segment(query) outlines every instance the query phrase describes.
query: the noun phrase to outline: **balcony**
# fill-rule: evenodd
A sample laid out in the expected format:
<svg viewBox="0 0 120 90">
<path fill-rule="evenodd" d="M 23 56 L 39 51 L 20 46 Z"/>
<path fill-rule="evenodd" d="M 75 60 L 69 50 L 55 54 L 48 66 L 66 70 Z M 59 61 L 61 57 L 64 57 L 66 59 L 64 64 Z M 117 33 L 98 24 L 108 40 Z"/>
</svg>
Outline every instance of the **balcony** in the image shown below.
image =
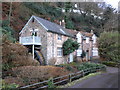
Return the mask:
<svg viewBox="0 0 120 90">
<path fill-rule="evenodd" d="M 19 43 L 23 44 L 24 45 L 41 45 L 41 38 L 36 36 L 30 36 L 26 37 L 19 37 Z"/>
</svg>

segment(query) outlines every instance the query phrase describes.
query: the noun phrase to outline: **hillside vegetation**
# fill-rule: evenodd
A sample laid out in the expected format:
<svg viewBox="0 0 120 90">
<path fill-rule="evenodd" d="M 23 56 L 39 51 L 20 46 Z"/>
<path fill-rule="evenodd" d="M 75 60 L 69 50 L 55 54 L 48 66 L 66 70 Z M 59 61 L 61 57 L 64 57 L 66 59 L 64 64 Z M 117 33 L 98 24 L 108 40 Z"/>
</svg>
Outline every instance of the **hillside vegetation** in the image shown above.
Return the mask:
<svg viewBox="0 0 120 90">
<path fill-rule="evenodd" d="M 19 34 L 20 31 L 32 15 L 35 15 L 48 20 L 57 23 L 58 25 L 60 20 L 64 19 L 66 23 L 66 28 L 80 30 L 90 32 L 91 29 L 99 36 L 101 32 L 106 31 L 118 30 L 117 29 L 117 20 L 118 20 L 116 16 L 117 16 L 117 12 L 115 12 L 115 9 L 110 6 L 106 5 L 108 4 L 102 3 L 88 2 L 86 3 L 82 2 L 77 3 L 77 7 L 78 8 L 74 7 L 75 3 L 65 2 L 67 3 L 59 2 L 22 2 L 17 2 L 9 3 L 6 2 L 2 3 L 3 12 L 2 15 L 3 16 L 2 18 L 4 23 L 9 23 L 9 21 L 8 22 L 4 22 L 4 20 L 9 20 L 10 20 L 10 24 L 9 24 L 12 29 L 13 29 L 14 33 L 14 37 L 18 40 Z M 80 14 L 72 12 L 75 10 L 80 10 Z M 64 8 L 65 12 L 62 12 L 62 11 Z M 108 26 L 109 24 L 109 28 Z"/>
<path fill-rule="evenodd" d="M 12 2 L 14 3 L 7 2 L 3 2 L 2 5 L 2 20 L 0 21 L 2 24 L 2 29 L 1 27 L 2 33 L 2 43 L 0 47 L 1 47 L 3 52 L 2 53 L 2 66 L 3 74 L 2 79 L 8 84 L 15 83 L 20 85 L 18 86 L 22 86 L 38 82 L 49 78 L 53 76 L 56 77 L 67 74 L 71 72 L 80 70 L 89 66 L 89 65 L 85 63 L 86 67 L 82 66 L 76 66 L 69 65 L 57 67 L 55 66 L 39 66 L 39 63 L 35 61 L 31 60 L 32 58 L 31 54 L 29 54 L 27 48 L 22 45 L 18 44 L 19 33 L 29 19 L 32 15 L 35 15 L 48 20 L 55 23 L 59 24 L 59 20 L 60 21 L 64 19 L 66 24 L 66 28 L 71 29 L 73 29 L 79 31 L 83 31 L 90 32 L 92 28 L 95 33 L 98 36 L 100 36 L 100 40 L 99 42 L 101 43 L 100 50 L 101 57 L 106 57 L 111 60 L 116 61 L 116 59 L 118 63 L 119 59 L 119 52 L 116 48 L 120 47 L 118 43 L 116 43 L 118 39 L 118 38 L 114 36 L 120 34 L 118 33 L 110 33 L 111 37 L 109 38 L 108 34 L 100 34 L 104 32 L 108 32 L 112 31 L 113 32 L 118 30 L 118 24 L 119 16 L 117 19 L 118 12 L 115 11 L 115 9 L 108 5 L 104 3 L 86 2 L 88 3 L 81 2 L 77 3 L 78 7 L 74 7 L 75 3 L 67 2 L 46 2 L 48 3 L 42 2 Z M 79 10 L 81 14 L 72 12 L 76 9 Z M 107 47 L 106 45 L 111 46 L 107 48 L 106 47 Z M 105 54 L 108 50 L 109 53 Z M 109 41 L 106 43 L 107 39 Z M 62 10 L 64 11 L 66 12 L 62 12 Z M 105 48 L 107 51 L 103 49 Z M 97 65 L 91 64 L 95 66 Z"/>
</svg>

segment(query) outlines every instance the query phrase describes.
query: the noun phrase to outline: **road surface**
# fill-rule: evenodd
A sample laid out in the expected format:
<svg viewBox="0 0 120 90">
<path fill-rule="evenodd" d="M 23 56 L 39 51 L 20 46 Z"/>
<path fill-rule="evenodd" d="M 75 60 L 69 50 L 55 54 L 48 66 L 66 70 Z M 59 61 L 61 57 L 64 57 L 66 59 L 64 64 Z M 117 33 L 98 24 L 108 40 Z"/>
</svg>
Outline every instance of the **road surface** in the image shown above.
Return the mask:
<svg viewBox="0 0 120 90">
<path fill-rule="evenodd" d="M 67 88 L 118 88 L 118 68 L 108 67 L 107 68 L 107 72 L 94 76 L 79 82 L 79 83 L 76 84 L 70 87 Z"/>
</svg>

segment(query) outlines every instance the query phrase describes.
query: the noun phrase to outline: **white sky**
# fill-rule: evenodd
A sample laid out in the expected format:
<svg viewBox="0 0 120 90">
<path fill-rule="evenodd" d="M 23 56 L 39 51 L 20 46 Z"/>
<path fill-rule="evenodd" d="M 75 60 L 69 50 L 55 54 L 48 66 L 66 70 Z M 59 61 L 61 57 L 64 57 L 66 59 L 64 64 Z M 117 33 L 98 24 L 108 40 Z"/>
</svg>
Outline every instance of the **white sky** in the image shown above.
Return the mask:
<svg viewBox="0 0 120 90">
<path fill-rule="evenodd" d="M 111 5 L 115 8 L 118 9 L 118 3 L 120 0 L 103 0 L 106 2 Z"/>
</svg>

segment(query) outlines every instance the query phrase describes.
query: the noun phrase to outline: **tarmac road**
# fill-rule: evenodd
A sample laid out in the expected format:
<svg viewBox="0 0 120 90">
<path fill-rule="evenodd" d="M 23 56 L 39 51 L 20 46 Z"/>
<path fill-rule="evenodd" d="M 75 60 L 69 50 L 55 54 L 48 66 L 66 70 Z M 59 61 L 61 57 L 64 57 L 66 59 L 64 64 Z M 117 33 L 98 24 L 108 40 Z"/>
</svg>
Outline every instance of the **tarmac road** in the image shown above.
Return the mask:
<svg viewBox="0 0 120 90">
<path fill-rule="evenodd" d="M 70 87 L 67 88 L 118 88 L 118 68 L 108 67 L 107 68 L 107 72 L 100 74 L 96 76 L 91 77 L 82 81 L 81 82 L 74 85 Z"/>
</svg>

